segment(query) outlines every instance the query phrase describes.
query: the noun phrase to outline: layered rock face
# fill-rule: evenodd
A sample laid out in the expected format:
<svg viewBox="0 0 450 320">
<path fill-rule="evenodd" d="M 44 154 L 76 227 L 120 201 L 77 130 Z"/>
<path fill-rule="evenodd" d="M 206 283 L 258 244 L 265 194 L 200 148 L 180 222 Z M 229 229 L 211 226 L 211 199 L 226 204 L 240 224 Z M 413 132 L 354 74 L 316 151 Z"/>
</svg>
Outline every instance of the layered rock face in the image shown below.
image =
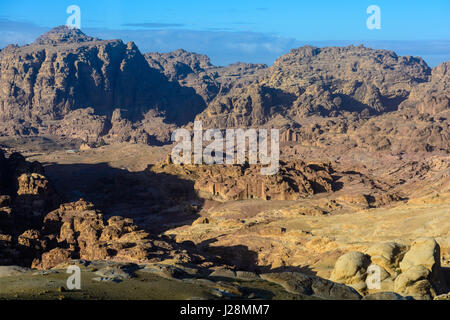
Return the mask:
<svg viewBox="0 0 450 320">
<path fill-rule="evenodd" d="M 450 147 L 450 124 L 448 120 L 449 108 L 436 115 L 422 114 L 415 109 L 408 109 L 395 112 L 391 112 L 368 118 L 362 119 L 355 115 L 332 117 L 317 117 L 301 120 L 302 124 L 294 126 L 284 124 L 281 131 L 280 140 L 293 144 L 336 149 L 343 148 L 350 152 L 360 149 L 370 152 L 381 151 L 397 153 L 412 152 L 448 151 Z"/>
<path fill-rule="evenodd" d="M 361 47 L 330 47 L 321 49 L 307 46 L 292 51 L 277 60 L 264 82 L 271 86 L 275 85 L 281 89 L 289 91 L 298 90 L 305 91 L 306 95 L 296 102 L 301 112 L 321 112 L 326 114 L 335 110 L 362 111 L 366 109 L 371 113 L 395 110 L 400 101 L 407 98 L 412 87 L 429 79 L 430 69 L 422 59 L 410 57 L 399 57 L 393 52 L 385 50 L 377 50 Z M 319 97 L 323 100 L 315 103 Z"/>
<path fill-rule="evenodd" d="M 192 120 L 195 115 L 203 110 L 203 100 L 194 92 L 169 81 L 155 69 L 151 68 L 133 42 L 125 44 L 120 40 L 103 41 L 86 36 L 80 30 L 73 30 L 66 27 L 58 27 L 43 35 L 32 44 L 21 47 L 9 46 L 2 50 L 0 54 L 0 118 L 2 122 L 1 132 L 8 134 L 42 133 L 51 130 L 53 120 L 60 120 L 73 110 L 90 107 L 99 115 L 111 116 L 114 109 L 123 108 L 129 111 L 130 120 L 139 120 L 149 109 L 157 109 L 166 113 L 166 118 L 170 121 L 182 123 Z"/>
<path fill-rule="evenodd" d="M 1 143 L 51 166 L 48 170 L 61 192 L 73 200 L 90 199 L 67 203 L 57 194 L 42 165 L 28 162 L 18 152 L 5 157 L 0 151 L 0 264 L 49 269 L 75 259 L 149 263 L 169 274 L 181 265 L 198 268 L 232 267 L 235 277 L 242 270 L 268 272 L 260 278 L 280 285 L 292 294 L 333 298 L 395 298 L 399 295 L 430 299 L 448 291 L 447 272 L 449 245 L 447 234 L 448 212 L 450 130 L 449 117 L 449 62 L 430 70 L 420 58 L 400 57 L 391 52 L 360 47 L 322 48 L 305 47 L 293 50 L 276 61 L 273 66 L 239 63 L 224 67 L 214 67 L 206 56 L 179 50 L 173 52 L 141 54 L 133 43 L 124 44 L 120 40 L 104 41 L 87 36 L 77 30 L 56 28 L 29 45 L 21 47 L 9 46 L 0 52 L 0 135 L 48 135 L 69 137 L 58 147 L 37 146 L 40 138 L 18 139 L 2 138 Z M 275 176 L 261 176 L 261 165 L 174 165 L 169 161 L 157 164 L 169 150 L 171 146 L 154 147 L 119 144 L 96 149 L 91 147 L 119 142 L 150 144 L 170 141 L 172 131 L 181 126 L 191 129 L 191 121 L 197 117 L 205 128 L 255 127 L 280 129 L 280 168 Z M 367 288 L 371 263 L 381 267 L 381 293 Z M 76 152 L 72 139 L 84 140 L 83 151 Z M 327 281 L 302 272 L 314 272 L 333 281 Z M 423 201 L 418 210 L 413 204 Z"/>
<path fill-rule="evenodd" d="M 273 66 L 254 73 L 244 85 L 237 84 L 219 93 L 204 112 L 197 116 L 197 120 L 202 120 L 205 127 L 220 128 L 262 126 L 280 128 L 283 142 L 292 142 L 322 147 L 347 145 L 347 149 L 364 148 L 370 151 L 389 150 L 393 152 L 409 152 L 443 150 L 449 150 L 449 106 L 448 63 L 444 63 L 431 70 L 421 58 L 401 57 L 390 51 L 351 46 L 347 47 L 316 48 L 306 46 L 292 51 L 276 60 Z"/>
<path fill-rule="evenodd" d="M 183 176 L 184 178 L 195 181 L 194 188 L 200 196 L 222 201 L 253 199 L 272 200 L 297 200 L 321 192 L 329 192 L 333 190 L 333 179 L 332 175 L 333 170 L 328 163 L 311 163 L 307 164 L 301 161 L 287 162 L 281 162 L 278 174 L 266 176 L 260 174 L 261 165 L 204 165 L 200 166 L 190 165 L 176 165 L 167 161 L 151 168 L 152 172 L 160 172 Z"/>
</svg>

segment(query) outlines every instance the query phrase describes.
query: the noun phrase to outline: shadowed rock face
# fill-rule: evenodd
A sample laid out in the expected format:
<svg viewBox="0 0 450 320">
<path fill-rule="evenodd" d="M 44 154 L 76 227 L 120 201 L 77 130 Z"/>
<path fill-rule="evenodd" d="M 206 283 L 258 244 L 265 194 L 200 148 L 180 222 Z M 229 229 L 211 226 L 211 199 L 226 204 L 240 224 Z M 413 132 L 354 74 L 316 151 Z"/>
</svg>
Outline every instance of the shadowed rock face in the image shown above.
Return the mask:
<svg viewBox="0 0 450 320">
<path fill-rule="evenodd" d="M 39 38 L 32 44 L 21 47 L 9 46 L 0 52 L 0 85 L 2 89 L 0 95 L 0 118 L 4 123 L 13 120 L 12 123 L 29 122 L 24 132 L 17 132 L 14 127 L 3 129 L 5 133 L 26 133 L 30 131 L 41 132 L 51 125 L 45 121 L 60 120 L 72 110 L 81 108 L 92 107 L 96 114 L 111 116 L 114 109 L 121 108 L 128 109 L 130 119 L 135 120 L 140 119 L 147 110 L 156 108 L 166 112 L 167 120 L 182 123 L 193 119 L 194 115 L 202 111 L 202 99 L 192 90 L 182 88 L 176 83 L 171 83 L 156 70 L 150 67 L 133 42 L 125 44 L 120 40 L 103 41 L 84 35 L 80 30 L 73 30 L 66 27 L 58 27 Z"/>
<path fill-rule="evenodd" d="M 54 189 L 53 185 L 45 176 L 44 170 L 40 163 L 35 162 L 31 163 L 27 162 L 22 155 L 15 153 L 8 157 L 3 157 L 3 152 L 0 148 L 0 264 L 9 264 L 14 263 L 29 264 L 34 259 L 35 255 L 34 251 L 36 247 L 40 248 L 45 247 L 45 243 L 40 243 L 39 239 L 35 238 L 37 234 L 29 229 L 39 227 L 42 217 L 50 210 L 56 207 L 60 200 Z"/>
<path fill-rule="evenodd" d="M 219 85 L 212 76 L 206 71 L 213 67 L 208 56 L 184 51 L 181 49 L 176 51 L 167 53 L 149 53 L 145 54 L 145 57 L 150 66 L 158 70 L 166 76 L 172 81 L 177 81 L 180 85 L 192 88 L 207 102 L 211 101 L 219 91 Z"/>
<path fill-rule="evenodd" d="M 45 176 L 44 170 L 41 164 L 37 162 L 29 163 L 20 153 L 12 153 L 9 157 L 5 157 L 2 150 L 0 148 L 0 197 L 5 200 L 0 201 L 0 206 L 4 213 L 11 213 L 17 210 L 16 214 L 23 219 L 28 219 L 33 216 L 39 217 L 46 213 L 45 211 L 51 209 L 58 204 L 59 198 L 56 193 L 52 184 Z"/>
<path fill-rule="evenodd" d="M 177 81 L 182 86 L 192 88 L 202 97 L 206 103 L 209 103 L 215 98 L 228 92 L 231 88 L 246 85 L 256 81 L 268 67 L 262 64 L 252 64 L 238 63 L 223 67 L 217 67 L 211 64 L 209 57 L 205 55 L 190 52 L 180 49 L 175 51 L 167 53 L 147 53 L 145 56 L 150 66 L 160 71 L 172 81 Z"/>
</svg>

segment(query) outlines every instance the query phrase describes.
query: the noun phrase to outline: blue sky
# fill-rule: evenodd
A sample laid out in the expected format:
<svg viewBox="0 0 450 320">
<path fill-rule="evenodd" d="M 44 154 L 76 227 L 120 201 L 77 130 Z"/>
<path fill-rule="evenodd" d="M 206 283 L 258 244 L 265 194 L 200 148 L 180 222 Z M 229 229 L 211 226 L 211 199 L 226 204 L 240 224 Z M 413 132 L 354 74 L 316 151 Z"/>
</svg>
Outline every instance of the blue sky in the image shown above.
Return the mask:
<svg viewBox="0 0 450 320">
<path fill-rule="evenodd" d="M 409 1 L 397 0 L 350 0 L 344 1 L 319 0 L 313 1 L 289 0 L 267 1 L 241 0 L 215 1 L 183 0 L 162 1 L 80 0 L 37 1 L 25 0 L 0 0 L 0 48 L 9 43 L 25 44 L 33 41 L 37 36 L 51 28 L 65 23 L 68 16 L 65 9 L 73 3 L 81 8 L 82 20 L 82 30 L 87 34 L 106 39 L 121 38 L 125 41 L 134 40 L 142 51 L 169 51 L 181 48 L 209 55 L 215 64 L 223 65 L 237 61 L 271 63 L 276 58 L 293 48 L 306 44 L 321 46 L 333 45 L 364 44 L 371 47 L 391 49 L 402 55 L 420 55 L 433 67 L 441 62 L 450 60 L 450 0 Z M 366 26 L 367 15 L 366 10 L 369 5 L 378 5 L 381 10 L 381 30 L 369 30 Z"/>
</svg>

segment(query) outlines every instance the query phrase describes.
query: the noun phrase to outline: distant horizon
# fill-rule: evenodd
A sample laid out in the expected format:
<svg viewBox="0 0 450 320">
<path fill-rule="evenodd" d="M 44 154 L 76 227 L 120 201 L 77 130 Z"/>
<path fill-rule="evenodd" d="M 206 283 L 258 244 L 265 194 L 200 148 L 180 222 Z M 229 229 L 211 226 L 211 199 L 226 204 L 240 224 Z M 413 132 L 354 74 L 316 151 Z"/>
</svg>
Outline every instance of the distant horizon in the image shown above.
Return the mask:
<svg viewBox="0 0 450 320">
<path fill-rule="evenodd" d="M 0 49 L 9 44 L 25 45 L 32 42 L 40 35 L 57 26 L 65 24 L 68 17 L 67 8 L 71 5 L 79 6 L 81 13 L 81 29 L 85 34 L 104 39 L 121 39 L 125 42 L 134 41 L 142 52 L 169 52 L 179 49 L 208 55 L 214 65 L 226 65 L 237 62 L 273 64 L 275 59 L 293 49 L 308 44 L 319 47 L 357 45 L 362 44 L 368 48 L 392 50 L 400 56 L 415 56 L 423 58 L 431 68 L 450 60 L 450 20 L 447 15 L 450 10 L 450 1 L 430 0 L 426 2 L 376 0 L 349 0 L 339 4 L 330 0 L 315 2 L 287 0 L 261 2 L 254 0 L 243 1 L 231 0 L 226 3 L 198 1 L 185 2 L 178 0 L 163 2 L 130 2 L 120 0 L 100 1 L 77 0 L 43 1 L 20 0 L 13 2 L 0 2 Z M 371 4 L 380 7 L 380 29 L 370 29 L 367 25 L 370 16 L 367 12 Z"/>
<path fill-rule="evenodd" d="M 270 66 L 280 57 L 288 53 L 292 50 L 305 46 L 311 46 L 320 48 L 331 47 L 338 47 L 357 46 L 362 45 L 367 48 L 393 51 L 399 56 L 410 56 L 422 58 L 431 69 L 442 63 L 450 61 L 450 56 L 444 55 L 442 56 L 446 58 L 439 61 L 439 58 L 434 57 L 433 62 L 430 63 L 426 57 L 428 55 L 412 54 L 403 54 L 395 50 L 395 43 L 402 42 L 410 47 L 420 43 L 442 42 L 446 43 L 448 41 L 442 40 L 408 41 L 380 40 L 365 41 L 363 40 L 332 40 L 328 41 L 324 40 L 318 41 L 298 41 L 299 45 L 289 48 L 271 61 L 267 61 L 263 62 L 259 61 L 251 61 L 233 60 L 227 63 L 216 63 L 212 57 L 206 53 L 195 50 L 191 50 L 181 47 L 170 50 L 163 51 L 147 50 L 142 50 L 138 42 L 132 39 L 124 39 L 120 37 L 103 37 L 104 33 L 97 31 L 99 30 L 86 28 L 87 29 L 80 29 L 85 35 L 101 39 L 102 40 L 112 40 L 119 39 L 126 43 L 130 41 L 134 42 L 139 49 L 143 54 L 148 53 L 169 53 L 180 49 L 189 52 L 208 56 L 212 64 L 217 67 L 226 66 L 237 63 L 244 63 L 265 64 Z M 22 46 L 31 44 L 42 35 L 53 29 L 65 25 L 60 25 L 58 26 L 50 27 L 44 32 L 38 35 L 31 41 L 24 43 L 15 43 L 1 44 L 0 51 L 9 45 L 17 45 Z"/>
</svg>

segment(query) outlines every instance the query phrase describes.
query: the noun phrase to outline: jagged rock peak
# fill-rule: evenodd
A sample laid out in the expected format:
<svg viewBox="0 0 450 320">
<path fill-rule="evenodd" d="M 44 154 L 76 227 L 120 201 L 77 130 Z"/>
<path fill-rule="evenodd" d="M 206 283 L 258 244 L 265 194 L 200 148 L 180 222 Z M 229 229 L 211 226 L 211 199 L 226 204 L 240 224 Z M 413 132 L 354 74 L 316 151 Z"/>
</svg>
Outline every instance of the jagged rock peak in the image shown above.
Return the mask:
<svg viewBox="0 0 450 320">
<path fill-rule="evenodd" d="M 41 45 L 54 45 L 64 43 L 76 43 L 94 41 L 99 39 L 85 35 L 80 29 L 72 28 L 65 26 L 59 26 L 54 28 L 48 32 L 39 37 L 34 43 Z"/>
</svg>

